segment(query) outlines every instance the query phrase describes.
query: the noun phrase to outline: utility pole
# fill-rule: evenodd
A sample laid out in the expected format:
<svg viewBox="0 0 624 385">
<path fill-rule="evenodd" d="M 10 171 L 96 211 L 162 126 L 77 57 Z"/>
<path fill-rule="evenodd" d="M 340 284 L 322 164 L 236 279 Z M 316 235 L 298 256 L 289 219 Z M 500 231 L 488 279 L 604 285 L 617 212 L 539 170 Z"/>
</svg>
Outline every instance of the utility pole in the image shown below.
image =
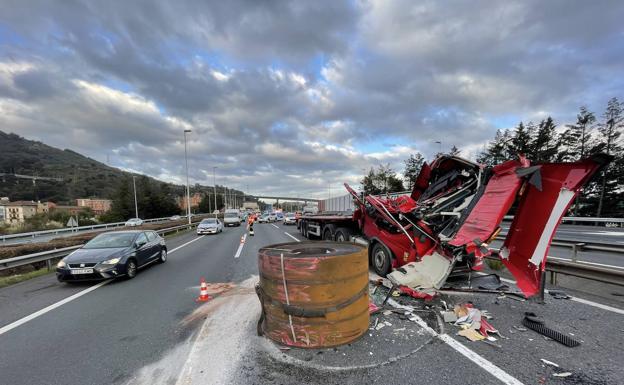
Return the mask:
<svg viewBox="0 0 624 385">
<path fill-rule="evenodd" d="M 217 205 L 217 197 L 216 182 L 215 171 L 217 167 L 215 166 L 213 166 L 213 179 L 214 197 L 214 203 L 215 211 L 218 210 Z M 216 212 L 215 214 L 215 218 L 217 216 Z"/>
<path fill-rule="evenodd" d="M 187 206 L 187 212 L 188 224 L 191 224 L 191 216 L 190 195 L 190 191 L 189 180 L 188 169 L 187 148 L 187 143 L 186 134 L 191 132 L 191 130 L 189 129 L 185 129 L 184 132 L 184 139 L 185 157 L 186 179 L 186 184 Z"/>
<path fill-rule="evenodd" d="M 137 197 L 136 188 L 136 183 L 135 181 L 136 177 L 137 176 L 133 175 L 133 183 L 134 197 L 135 213 L 135 217 L 138 218 L 139 218 L 138 211 Z"/>
</svg>

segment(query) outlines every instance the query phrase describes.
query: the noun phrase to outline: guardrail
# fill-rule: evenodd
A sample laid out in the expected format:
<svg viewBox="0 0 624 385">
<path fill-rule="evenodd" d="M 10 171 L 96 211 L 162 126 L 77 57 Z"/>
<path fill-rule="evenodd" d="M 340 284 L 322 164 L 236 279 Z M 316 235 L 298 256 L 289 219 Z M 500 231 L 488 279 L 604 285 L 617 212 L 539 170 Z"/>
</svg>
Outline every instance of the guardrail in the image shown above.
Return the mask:
<svg viewBox="0 0 624 385">
<path fill-rule="evenodd" d="M 82 244 L 73 246 L 46 251 L 26 255 L 0 260 L 0 271 L 21 266 L 27 265 L 32 263 L 46 261 L 48 271 L 52 268 L 51 260 L 65 256 L 69 254 L 73 251 L 82 247 Z M 155 230 L 158 234 L 165 235 L 171 233 L 178 232 L 185 229 L 190 229 L 197 226 L 198 222 L 181 225 L 163 229 Z"/>
<path fill-rule="evenodd" d="M 624 218 L 599 217 L 563 217 L 561 222 L 578 222 L 599 223 L 603 223 L 607 224 L 612 223 L 623 224 L 624 224 Z M 504 220 L 509 220 L 507 221 L 513 220 L 514 216 L 510 215 L 506 215 L 508 216 L 504 216 Z"/>
<path fill-rule="evenodd" d="M 8 240 L 12 239 L 29 238 L 35 238 L 44 235 L 79 232 L 86 230 L 103 230 L 111 228 L 123 227 L 126 222 L 114 222 L 116 223 L 111 223 L 64 228 L 38 231 L 3 235 L 0 235 L 0 242 L 4 243 Z M 149 223 L 160 222 L 170 220 L 170 216 L 161 218 L 144 219 L 142 223 Z M 195 216 L 202 216 L 208 214 L 192 214 Z M 186 219 L 186 216 L 181 216 L 181 219 Z"/>
</svg>

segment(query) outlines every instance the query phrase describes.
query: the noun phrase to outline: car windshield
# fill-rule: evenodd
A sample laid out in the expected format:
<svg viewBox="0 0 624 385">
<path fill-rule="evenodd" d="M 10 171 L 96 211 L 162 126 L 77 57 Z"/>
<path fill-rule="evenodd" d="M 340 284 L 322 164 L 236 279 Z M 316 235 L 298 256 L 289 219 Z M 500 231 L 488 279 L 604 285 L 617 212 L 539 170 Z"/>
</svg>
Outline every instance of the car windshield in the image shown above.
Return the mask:
<svg viewBox="0 0 624 385">
<path fill-rule="evenodd" d="M 226 212 L 225 217 L 228 218 L 238 217 L 238 214 L 236 213 L 227 213 Z"/>
<path fill-rule="evenodd" d="M 106 248 L 116 248 L 127 247 L 131 246 L 134 239 L 137 233 L 107 233 L 105 234 L 101 234 L 97 236 L 83 246 L 83 248 L 87 249 Z"/>
<path fill-rule="evenodd" d="M 208 218 L 203 220 L 202 219 L 201 224 L 214 224 L 216 223 L 216 219 L 212 218 Z"/>
<path fill-rule="evenodd" d="M 292 218 L 296 216 L 292 213 L 287 213 L 285 216 L 285 217 L 290 218 Z"/>
</svg>

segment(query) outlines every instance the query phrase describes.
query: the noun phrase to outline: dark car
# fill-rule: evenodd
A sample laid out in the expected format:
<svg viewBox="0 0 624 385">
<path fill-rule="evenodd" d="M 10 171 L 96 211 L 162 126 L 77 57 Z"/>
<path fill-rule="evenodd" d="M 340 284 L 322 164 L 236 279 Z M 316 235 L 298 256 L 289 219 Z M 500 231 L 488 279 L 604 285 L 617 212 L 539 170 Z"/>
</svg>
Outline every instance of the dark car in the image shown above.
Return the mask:
<svg viewBox="0 0 624 385">
<path fill-rule="evenodd" d="M 165 263 L 167 256 L 167 251 L 165 240 L 154 231 L 145 231 L 136 230 L 132 231 L 117 231 L 100 234 L 85 244 L 82 248 L 78 249 L 59 261 L 56 271 L 58 280 L 64 282 L 105 279 L 124 276 L 128 278 L 134 278 L 138 269 L 154 262 Z"/>
</svg>

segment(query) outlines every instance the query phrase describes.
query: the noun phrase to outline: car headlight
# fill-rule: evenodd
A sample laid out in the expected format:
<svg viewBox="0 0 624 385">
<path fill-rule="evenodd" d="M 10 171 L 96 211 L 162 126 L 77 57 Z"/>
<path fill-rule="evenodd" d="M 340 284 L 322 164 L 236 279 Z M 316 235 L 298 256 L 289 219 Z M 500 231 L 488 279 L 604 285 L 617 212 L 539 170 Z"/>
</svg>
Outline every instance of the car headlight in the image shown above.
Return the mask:
<svg viewBox="0 0 624 385">
<path fill-rule="evenodd" d="M 113 265 L 117 264 L 120 260 L 120 258 L 114 258 L 101 262 L 101 264 L 106 265 Z"/>
<path fill-rule="evenodd" d="M 57 264 L 57 268 L 64 268 L 66 266 L 66 262 L 64 260 L 60 260 Z"/>
</svg>

